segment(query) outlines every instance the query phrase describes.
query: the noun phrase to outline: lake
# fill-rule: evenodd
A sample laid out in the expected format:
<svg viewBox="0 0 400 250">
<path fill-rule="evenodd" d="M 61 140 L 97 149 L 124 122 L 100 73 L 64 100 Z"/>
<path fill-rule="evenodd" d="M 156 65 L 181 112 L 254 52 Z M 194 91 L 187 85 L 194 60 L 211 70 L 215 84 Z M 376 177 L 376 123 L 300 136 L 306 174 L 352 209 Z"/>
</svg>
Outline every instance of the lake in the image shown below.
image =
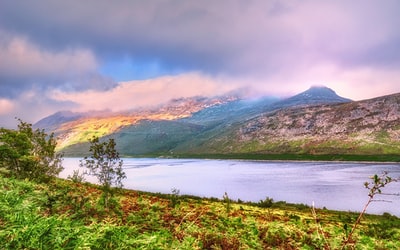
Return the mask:
<svg viewBox="0 0 400 250">
<path fill-rule="evenodd" d="M 361 211 L 368 198 L 368 191 L 364 186 L 365 181 L 370 181 L 369 177 L 387 171 L 391 177 L 400 177 L 400 165 L 396 164 L 328 162 L 287 162 L 227 160 L 179 159 L 139 158 L 124 158 L 124 170 L 127 176 L 123 183 L 125 188 L 152 192 L 171 193 L 172 188 L 180 189 L 180 194 L 186 194 L 204 197 L 211 197 L 222 198 L 226 191 L 230 199 L 257 202 L 268 197 L 272 198 L 276 201 L 285 201 L 291 203 L 301 203 L 310 205 L 314 202 L 316 207 L 347 211 Z M 390 184 L 383 189 L 383 193 L 393 193 L 398 195 L 383 195 L 377 196 L 378 201 L 371 203 L 367 212 L 378 214 L 387 212 L 400 217 L 400 182 Z M 79 169 L 79 158 L 65 158 L 63 164 L 65 168 L 60 177 L 65 178 L 72 173 L 74 169 Z M 85 178 L 89 181 L 96 182 L 91 178 Z"/>
</svg>

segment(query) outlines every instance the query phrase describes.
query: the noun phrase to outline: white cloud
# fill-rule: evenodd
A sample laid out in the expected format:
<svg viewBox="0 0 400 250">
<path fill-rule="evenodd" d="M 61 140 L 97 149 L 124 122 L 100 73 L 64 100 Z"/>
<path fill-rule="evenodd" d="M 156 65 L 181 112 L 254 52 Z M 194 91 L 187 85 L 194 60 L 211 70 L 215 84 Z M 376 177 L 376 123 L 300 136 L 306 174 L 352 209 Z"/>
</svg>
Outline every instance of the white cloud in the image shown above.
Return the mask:
<svg viewBox="0 0 400 250">
<path fill-rule="evenodd" d="M 327 62 L 312 68 L 301 68 L 294 71 L 290 74 L 275 74 L 263 79 L 257 78 L 232 78 L 228 76 L 209 77 L 199 73 L 190 73 L 174 76 L 167 76 L 151 79 L 122 82 L 116 87 L 108 91 L 90 90 L 74 93 L 70 93 L 55 89 L 50 95 L 57 102 L 75 103 L 74 111 L 105 110 L 119 111 L 160 104 L 164 103 L 174 98 L 197 96 L 214 96 L 241 89 L 242 95 L 253 96 L 273 95 L 284 97 L 293 95 L 303 91 L 314 85 L 324 85 L 333 89 L 340 95 L 355 100 L 360 100 L 393 93 L 400 91 L 400 86 L 391 79 L 400 79 L 400 74 L 396 71 L 381 70 L 372 68 L 364 68 L 345 70 L 336 65 Z"/>
<path fill-rule="evenodd" d="M 3 98 L 4 99 L 0 98 L 0 115 L 4 115 L 10 113 L 14 108 L 14 104 L 11 100 Z"/>
<path fill-rule="evenodd" d="M 224 84 L 225 80 L 219 79 L 215 79 L 196 73 L 188 73 L 183 75 L 173 76 L 167 76 L 146 80 L 139 80 L 119 83 L 119 86 L 107 91 L 100 91 L 90 90 L 77 93 L 66 93 L 58 90 L 53 92 L 52 96 L 55 100 L 62 101 L 70 101 L 78 104 L 80 107 L 74 110 L 78 111 L 97 110 L 108 109 L 116 111 L 133 109 L 138 107 L 155 105 L 163 103 L 175 98 L 198 96 L 213 96 L 225 93 L 236 89 L 239 85 L 231 84 Z"/>
</svg>

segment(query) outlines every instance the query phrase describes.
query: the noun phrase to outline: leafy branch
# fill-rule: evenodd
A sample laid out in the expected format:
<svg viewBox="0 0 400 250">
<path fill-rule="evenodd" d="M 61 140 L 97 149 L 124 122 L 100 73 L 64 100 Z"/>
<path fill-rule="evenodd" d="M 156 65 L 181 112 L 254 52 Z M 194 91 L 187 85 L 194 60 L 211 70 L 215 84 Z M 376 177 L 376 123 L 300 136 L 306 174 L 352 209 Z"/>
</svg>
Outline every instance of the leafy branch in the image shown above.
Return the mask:
<svg viewBox="0 0 400 250">
<path fill-rule="evenodd" d="M 362 218 L 371 202 L 378 201 L 383 201 L 381 200 L 376 200 L 374 196 L 383 194 L 382 189 L 392 182 L 396 182 L 399 181 L 399 178 L 393 178 L 389 176 L 387 171 L 385 171 L 380 175 L 376 174 L 369 178 L 373 181 L 363 183 L 366 189 L 370 190 L 368 194 L 369 198 L 360 214 L 359 215 L 350 232 L 347 236 L 347 238 L 343 241 L 342 248 L 343 250 L 348 244 L 352 238 L 352 236 L 358 225 L 359 225 Z M 384 194 L 387 195 L 389 194 Z"/>
</svg>

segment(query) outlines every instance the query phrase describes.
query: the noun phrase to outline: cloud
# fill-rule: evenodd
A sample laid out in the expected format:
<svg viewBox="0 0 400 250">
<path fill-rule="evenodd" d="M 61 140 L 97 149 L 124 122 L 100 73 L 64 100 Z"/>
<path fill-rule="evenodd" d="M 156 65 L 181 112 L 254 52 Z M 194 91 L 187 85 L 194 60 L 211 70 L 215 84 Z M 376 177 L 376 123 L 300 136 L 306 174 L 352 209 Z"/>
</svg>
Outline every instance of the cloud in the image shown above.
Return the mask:
<svg viewBox="0 0 400 250">
<path fill-rule="evenodd" d="M 101 76 L 96 72 L 98 65 L 96 58 L 90 50 L 84 49 L 68 49 L 61 51 L 53 51 L 49 49 L 44 49 L 22 37 L 17 36 L 9 37 L 4 32 L 0 32 L 0 97 L 16 97 L 18 94 L 28 90 L 34 89 L 42 91 L 53 88 L 61 88 L 73 90 L 78 90 L 90 88 L 108 88 L 116 84 L 111 81 Z"/>
<path fill-rule="evenodd" d="M 175 98 L 199 96 L 214 96 L 228 92 L 237 89 L 238 85 L 224 84 L 222 78 L 220 80 L 196 73 L 189 73 L 176 76 L 166 76 L 153 79 L 123 82 L 111 90 L 107 91 L 103 91 L 89 90 L 78 93 L 68 93 L 60 91 L 54 91 L 52 95 L 55 100 L 66 102 L 72 102 L 76 104 L 74 111 L 103 110 L 123 111 L 130 110 L 141 107 L 152 106 L 164 103 Z"/>
<path fill-rule="evenodd" d="M 400 18 L 400 1 L 394 0 L 377 1 L 373 0 L 294 0 L 266 1 L 262 0 L 178 1 L 173 0 L 119 1 L 94 0 L 76 1 L 27 0 L 23 1 L 2 1 L 0 11 L 0 99 L 14 105 L 37 105 L 44 109 L 46 103 L 59 107 L 81 109 L 101 109 L 105 108 L 122 109 L 168 100 L 179 95 L 187 96 L 197 94 L 209 95 L 227 90 L 246 87 L 253 94 L 291 95 L 307 89 L 310 85 L 323 84 L 336 90 L 339 94 L 356 100 L 400 91 L 397 72 L 400 65 Z M 151 80 L 116 83 L 120 73 L 141 80 L 144 76 L 159 77 Z M 24 102 L 21 98 L 30 91 L 44 100 L 42 104 L 35 102 Z"/>
<path fill-rule="evenodd" d="M 7 75 L 14 76 L 20 73 L 32 76 L 53 76 L 63 74 L 78 74 L 96 69 L 96 60 L 93 54 L 87 50 L 68 50 L 60 52 L 53 52 L 44 50 L 22 38 L 15 37 L 2 44 L 0 54 L 3 60 L 0 63 L 1 75 Z"/>
<path fill-rule="evenodd" d="M 333 63 L 325 62 L 311 68 L 304 67 L 282 74 L 277 74 L 263 79 L 261 82 L 260 79 L 252 81 L 248 80 L 246 85 L 252 88 L 254 92 L 262 95 L 273 94 L 279 96 L 289 96 L 305 90 L 314 85 L 323 85 L 331 88 L 337 92 L 341 96 L 355 100 L 362 100 L 384 95 L 396 93 L 400 92 L 399 84 L 400 72 L 395 68 L 377 68 L 369 66 L 358 67 L 353 69 L 345 69 Z"/>
<path fill-rule="evenodd" d="M 8 99 L 0 98 L 0 127 L 15 128 L 18 122 L 15 118 L 20 118 L 25 121 L 30 123 L 34 123 L 41 119 L 58 111 L 62 110 L 66 110 L 74 108 L 76 104 L 66 101 L 59 101 L 48 97 L 46 93 L 36 92 L 31 90 L 19 94 L 19 95 L 12 99 Z"/>
<path fill-rule="evenodd" d="M 14 105 L 11 100 L 5 99 L 1 99 L 0 97 L 0 115 L 8 114 L 9 113 L 13 110 L 14 106 Z"/>
<path fill-rule="evenodd" d="M 136 60 L 158 60 L 165 68 L 201 71 L 211 74 L 250 75 L 267 76 L 276 72 L 286 71 L 300 64 L 312 65 L 321 61 L 328 60 L 346 67 L 356 67 L 367 63 L 379 66 L 399 61 L 398 49 L 394 46 L 399 40 L 399 24 L 398 13 L 400 6 L 398 1 L 389 0 L 384 3 L 373 1 L 319 1 L 313 0 L 261 1 L 179 1 L 119 1 L 115 2 L 90 0 L 83 3 L 70 2 L 38 1 L 34 3 L 5 3 L 0 12 L 0 22 L 6 28 L 26 35 L 38 44 L 58 50 L 74 47 L 90 48 L 95 54 L 103 59 L 128 55 Z M 379 53 L 387 44 L 391 45 L 390 52 Z M 44 16 L 42 10 L 48 10 Z"/>
</svg>

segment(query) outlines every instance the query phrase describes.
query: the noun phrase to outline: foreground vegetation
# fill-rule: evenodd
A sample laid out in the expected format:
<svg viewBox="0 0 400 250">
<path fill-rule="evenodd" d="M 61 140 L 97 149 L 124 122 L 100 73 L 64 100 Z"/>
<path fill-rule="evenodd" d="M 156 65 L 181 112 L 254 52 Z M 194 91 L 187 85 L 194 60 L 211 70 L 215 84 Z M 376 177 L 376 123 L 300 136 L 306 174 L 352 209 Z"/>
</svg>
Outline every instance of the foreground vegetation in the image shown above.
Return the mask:
<svg viewBox="0 0 400 250">
<path fill-rule="evenodd" d="M 274 202 L 268 198 L 255 204 L 232 202 L 226 193 L 222 200 L 197 198 L 179 195 L 179 190 L 175 190 L 169 195 L 152 194 L 126 190 L 120 190 L 114 194 L 109 206 L 105 209 L 101 188 L 92 184 L 54 178 L 49 183 L 38 183 L 16 179 L 0 175 L 0 249 L 7 249 L 339 249 L 343 247 L 343 241 L 359 215 L 355 213 L 313 209 L 304 205 L 289 205 L 283 202 Z M 385 213 L 383 216 L 365 215 L 345 248 L 368 249 L 400 249 L 400 219 Z"/>
</svg>

